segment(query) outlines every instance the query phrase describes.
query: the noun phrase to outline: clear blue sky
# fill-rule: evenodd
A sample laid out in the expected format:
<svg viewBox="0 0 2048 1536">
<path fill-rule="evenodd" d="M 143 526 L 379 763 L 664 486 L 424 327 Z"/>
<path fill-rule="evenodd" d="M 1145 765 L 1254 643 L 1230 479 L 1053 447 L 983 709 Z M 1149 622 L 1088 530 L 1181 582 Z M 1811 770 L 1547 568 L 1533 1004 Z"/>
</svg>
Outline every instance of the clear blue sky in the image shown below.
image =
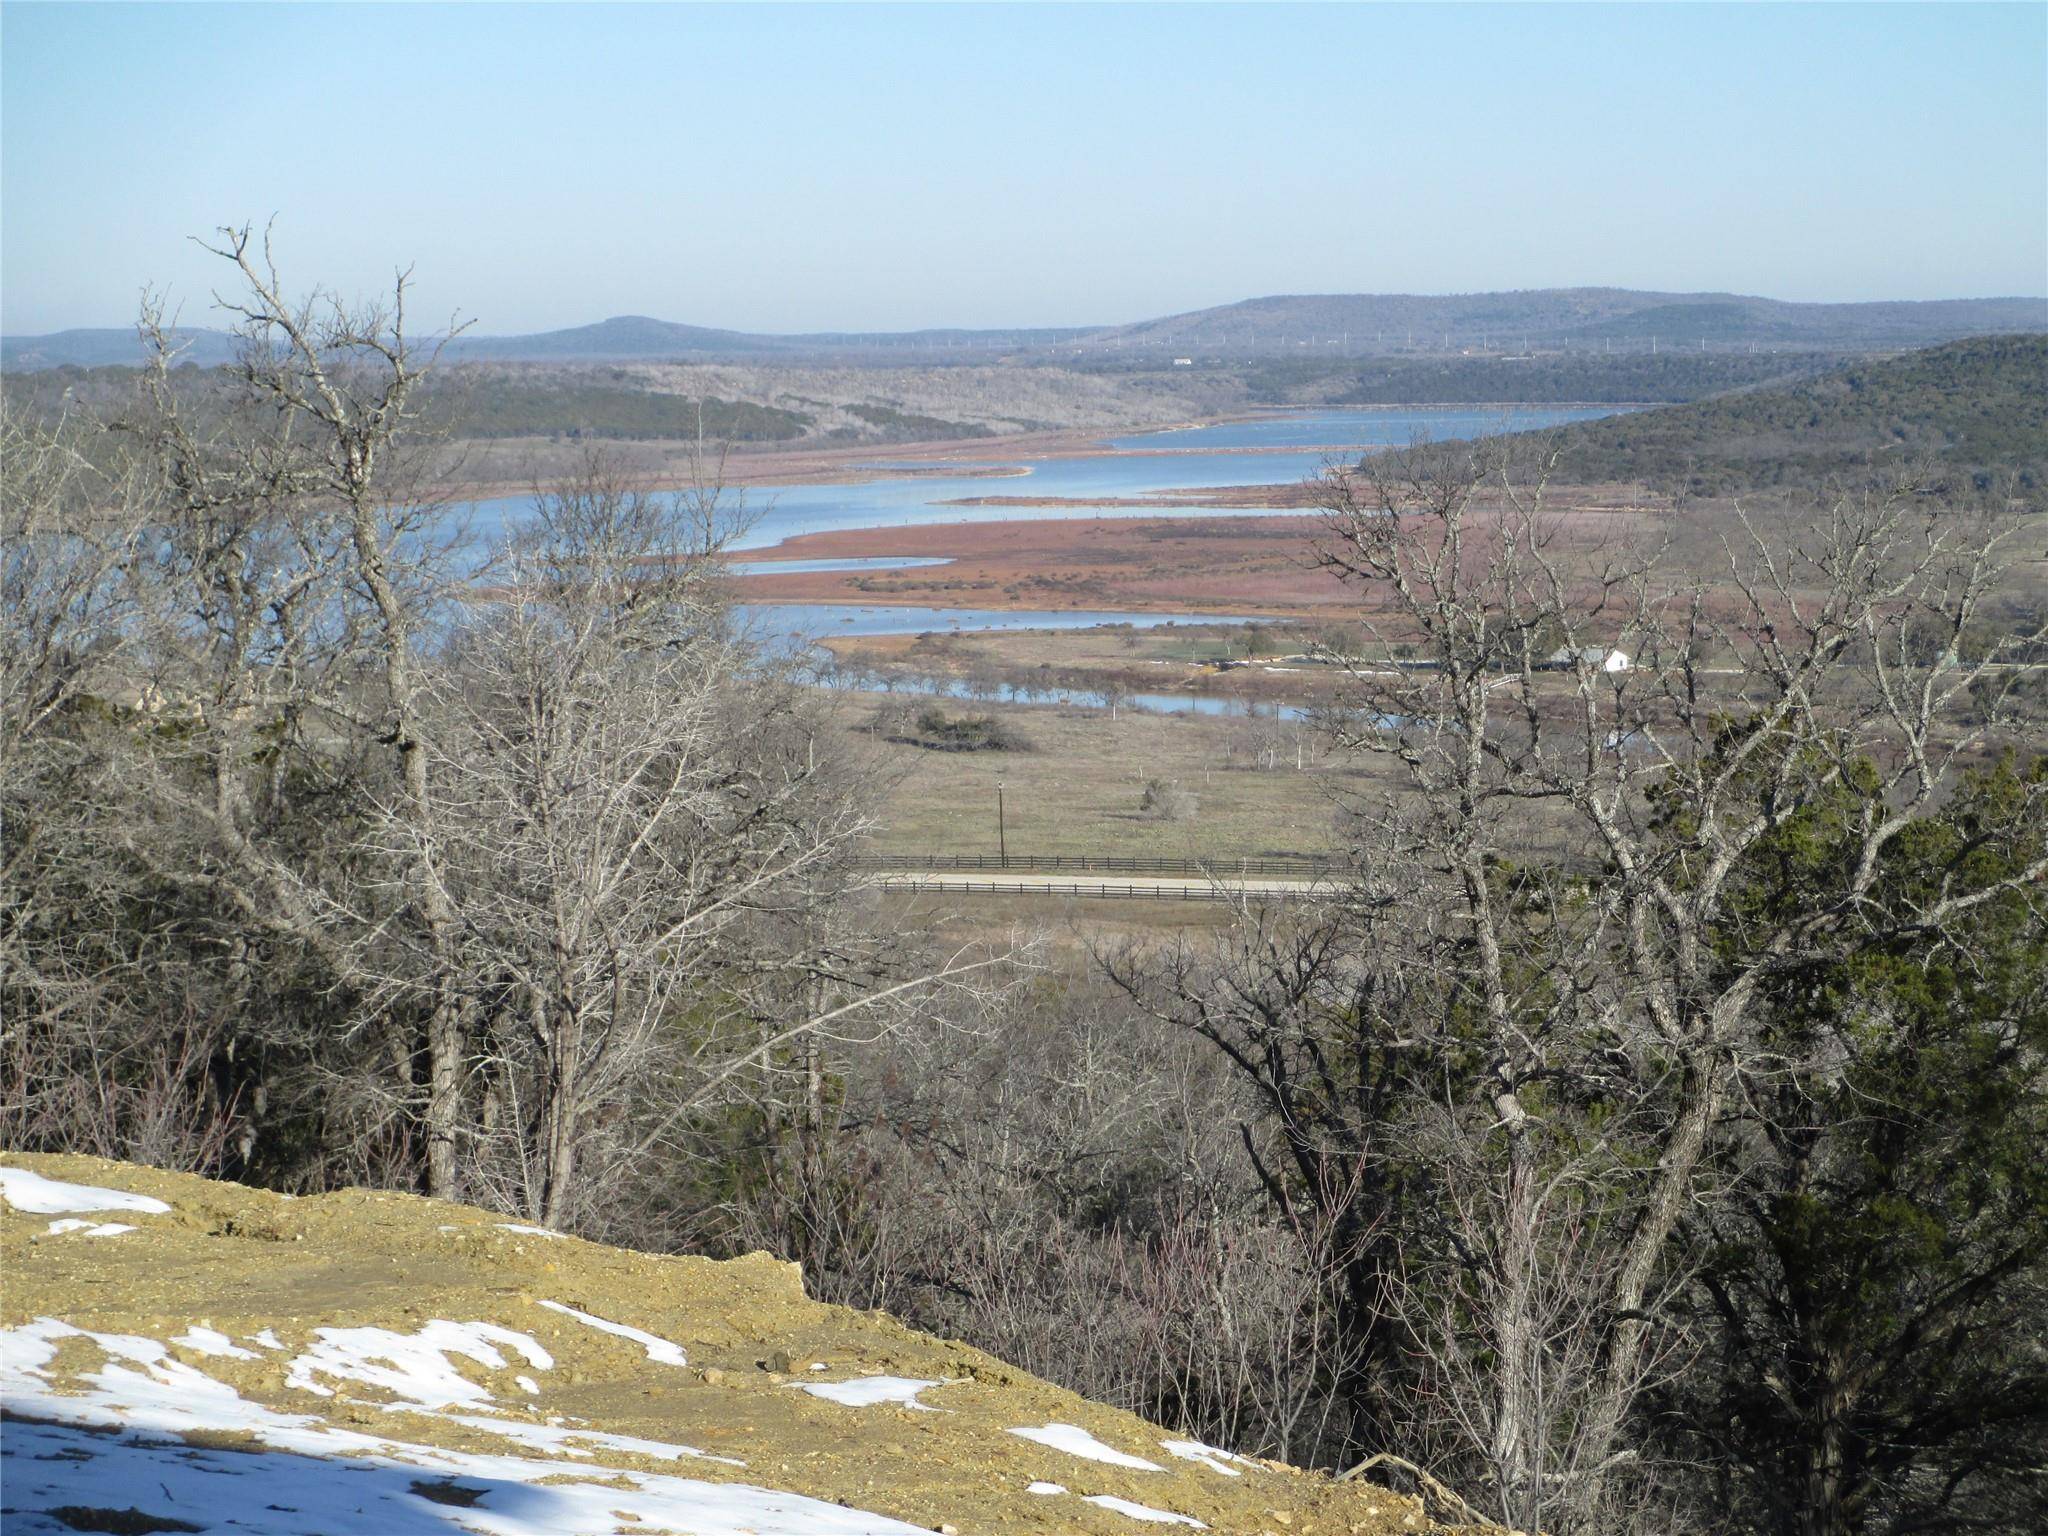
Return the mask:
<svg viewBox="0 0 2048 1536">
<path fill-rule="evenodd" d="M 1446 291 L 1593 284 L 1844 300 L 2042 293 L 2048 281 L 2048 6 L 2012 5 L 1127 7 L 399 6 L 8 3 L 0 8 L 0 326 L 13 333 L 128 322 L 142 284 L 168 285 L 190 323 L 208 323 L 209 270 L 184 237 L 274 213 L 287 278 L 362 293 L 410 261 L 429 309 L 462 309 L 486 333 L 552 328 L 625 312 L 758 330 L 1113 322 L 1279 292 Z"/>
</svg>

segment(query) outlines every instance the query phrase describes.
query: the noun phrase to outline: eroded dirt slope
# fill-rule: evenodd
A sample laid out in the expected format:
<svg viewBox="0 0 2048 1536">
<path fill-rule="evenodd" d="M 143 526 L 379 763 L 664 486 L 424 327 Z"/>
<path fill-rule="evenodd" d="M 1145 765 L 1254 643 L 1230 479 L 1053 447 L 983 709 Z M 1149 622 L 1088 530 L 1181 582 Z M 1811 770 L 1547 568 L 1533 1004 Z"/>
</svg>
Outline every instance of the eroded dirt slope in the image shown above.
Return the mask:
<svg viewBox="0 0 2048 1536">
<path fill-rule="evenodd" d="M 810 1302 L 795 1268 L 760 1255 L 726 1263 L 621 1251 L 521 1228 L 475 1209 L 362 1190 L 301 1199 L 96 1159 L 0 1154 L 0 1386 L 6 1401 L 3 1519 L 9 1533 L 111 1530 L 361 1533 L 786 1533 L 1126 1533 L 1198 1526 L 1224 1532 L 1407 1534 L 1433 1529 L 1417 1503 L 1384 1490 L 1230 1456 L 1046 1384 L 966 1346 L 916 1333 L 889 1318 Z"/>
</svg>

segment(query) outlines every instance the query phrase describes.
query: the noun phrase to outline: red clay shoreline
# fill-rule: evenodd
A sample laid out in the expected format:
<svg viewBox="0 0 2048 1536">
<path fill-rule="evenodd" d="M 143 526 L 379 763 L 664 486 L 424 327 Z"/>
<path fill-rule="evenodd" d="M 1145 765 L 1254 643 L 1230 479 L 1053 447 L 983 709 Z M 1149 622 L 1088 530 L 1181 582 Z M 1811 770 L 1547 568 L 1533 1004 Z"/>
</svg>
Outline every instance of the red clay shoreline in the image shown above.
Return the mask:
<svg viewBox="0 0 2048 1536">
<path fill-rule="evenodd" d="M 1315 562 L 1314 543 L 1329 527 L 1316 512 L 1282 512 L 1114 518 L 1030 517 L 1007 520 L 829 530 L 795 536 L 773 546 L 743 553 L 747 561 L 922 557 L 946 560 L 944 565 L 893 570 L 768 573 L 733 578 L 746 600 L 908 606 L 1240 614 L 1252 610 L 1280 618 L 1323 620 L 1355 611 L 1359 594 Z M 1569 544 L 1598 543 L 1652 512 L 1636 487 L 1576 486 L 1556 509 L 1557 526 Z"/>
<path fill-rule="evenodd" d="M 1347 599 L 1336 579 L 1314 569 L 1308 543 L 1322 524 L 1314 517 L 1178 517 L 1167 519 L 1040 519 L 840 530 L 800 535 L 766 551 L 747 551 L 746 559 L 824 559 L 920 556 L 947 559 L 947 565 L 891 571 L 799 572 L 734 578 L 748 600 L 1006 609 L 1218 612 L 1219 616 L 1254 610 L 1279 618 L 1326 617 Z"/>
</svg>

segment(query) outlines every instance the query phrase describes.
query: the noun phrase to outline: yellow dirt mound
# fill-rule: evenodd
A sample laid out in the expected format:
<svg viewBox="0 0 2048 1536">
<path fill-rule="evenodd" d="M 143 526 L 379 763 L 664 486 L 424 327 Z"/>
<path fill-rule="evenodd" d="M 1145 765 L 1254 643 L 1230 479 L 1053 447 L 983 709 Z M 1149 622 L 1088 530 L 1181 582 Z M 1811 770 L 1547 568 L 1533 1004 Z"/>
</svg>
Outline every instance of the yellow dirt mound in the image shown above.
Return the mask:
<svg viewBox="0 0 2048 1536">
<path fill-rule="evenodd" d="M 302 1199 L 97 1159 L 0 1154 L 0 1364 L 8 1411 L 4 1506 L 8 1530 L 211 1530 L 378 1533 L 484 1531 L 533 1536 L 603 1531 L 741 1533 L 1123 1533 L 1203 1527 L 1221 1532 L 1408 1534 L 1434 1529 L 1417 1503 L 1383 1489 L 1230 1456 L 1038 1380 L 970 1347 L 806 1298 L 797 1269 L 760 1254 L 729 1262 L 641 1254 L 525 1230 L 482 1211 L 391 1193 L 355 1191 Z"/>
</svg>

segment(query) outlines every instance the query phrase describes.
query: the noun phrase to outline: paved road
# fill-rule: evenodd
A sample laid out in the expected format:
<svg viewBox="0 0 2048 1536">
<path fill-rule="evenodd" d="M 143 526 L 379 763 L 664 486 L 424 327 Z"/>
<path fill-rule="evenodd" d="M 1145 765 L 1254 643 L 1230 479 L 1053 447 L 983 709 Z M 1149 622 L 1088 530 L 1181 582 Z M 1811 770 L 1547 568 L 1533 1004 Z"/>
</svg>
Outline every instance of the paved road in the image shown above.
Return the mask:
<svg viewBox="0 0 2048 1536">
<path fill-rule="evenodd" d="M 1299 897 L 1330 889 L 1327 882 L 1301 879 L 1263 878 L 1194 881 L 1182 876 L 1114 875 L 1096 876 L 1018 871 L 981 872 L 940 871 L 936 872 L 893 872 L 872 876 L 872 883 L 883 887 L 957 892 L 963 894 L 998 894 L 1127 899 L 1232 901 L 1242 898 L 1278 898 Z"/>
</svg>

